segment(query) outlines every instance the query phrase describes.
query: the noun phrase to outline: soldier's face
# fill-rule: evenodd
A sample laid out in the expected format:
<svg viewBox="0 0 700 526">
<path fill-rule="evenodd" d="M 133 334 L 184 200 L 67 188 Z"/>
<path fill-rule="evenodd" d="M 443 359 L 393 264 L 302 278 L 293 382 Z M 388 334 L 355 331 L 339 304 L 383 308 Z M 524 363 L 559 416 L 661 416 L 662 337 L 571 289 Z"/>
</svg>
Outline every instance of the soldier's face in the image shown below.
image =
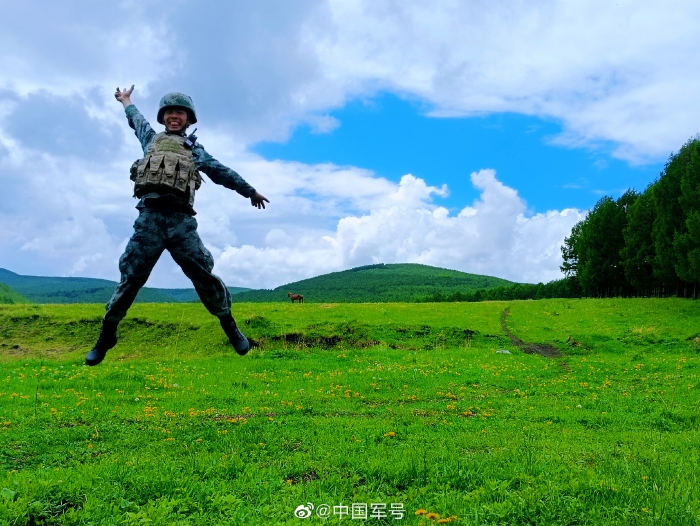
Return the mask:
<svg viewBox="0 0 700 526">
<path fill-rule="evenodd" d="M 186 125 L 188 116 L 186 111 L 182 109 L 176 108 L 169 108 L 164 112 L 163 117 L 165 125 L 168 131 L 174 132 L 181 131 Z"/>
</svg>

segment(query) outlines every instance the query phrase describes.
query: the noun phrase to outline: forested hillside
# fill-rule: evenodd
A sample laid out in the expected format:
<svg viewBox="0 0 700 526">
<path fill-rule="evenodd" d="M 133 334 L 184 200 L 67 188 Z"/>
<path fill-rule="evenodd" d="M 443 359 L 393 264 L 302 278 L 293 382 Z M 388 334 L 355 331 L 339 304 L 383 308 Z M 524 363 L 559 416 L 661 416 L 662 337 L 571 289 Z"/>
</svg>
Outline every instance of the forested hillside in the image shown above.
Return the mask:
<svg viewBox="0 0 700 526">
<path fill-rule="evenodd" d="M 700 292 L 700 141 L 696 138 L 687 142 L 676 155 L 671 156 L 659 178 L 640 193 L 630 189 L 618 199 L 605 196 L 597 203 L 585 219 L 576 225 L 562 248 L 564 263 L 561 268 L 573 288 L 578 288 L 582 295 L 594 297 L 619 296 L 665 296 L 674 295 L 697 298 Z"/>
<path fill-rule="evenodd" d="M 0 283 L 0 304 L 8 304 L 29 303 L 29 300 L 25 297 L 17 292 L 7 285 L 3 283 Z"/>
<path fill-rule="evenodd" d="M 512 282 L 494 277 L 471 274 L 419 264 L 379 264 L 360 267 L 340 272 L 332 273 L 284 285 L 271 290 L 255 290 L 241 293 L 233 296 L 233 302 L 258 302 L 289 301 L 288 292 L 305 295 L 305 302 L 411 302 L 432 294 L 440 293 L 445 295 L 457 292 L 467 293 L 482 289 L 489 289 L 501 286 L 512 286 Z"/>
<path fill-rule="evenodd" d="M 102 279 L 75 277 L 50 277 L 21 275 L 0 267 L 0 283 L 5 283 L 32 302 L 37 303 L 106 303 L 114 292 L 117 282 Z M 198 302 L 199 299 L 194 289 L 163 289 L 143 287 L 138 294 L 135 302 L 162 303 L 185 302 Z M 232 295 L 249 289 L 234 287 L 228 287 Z"/>
</svg>

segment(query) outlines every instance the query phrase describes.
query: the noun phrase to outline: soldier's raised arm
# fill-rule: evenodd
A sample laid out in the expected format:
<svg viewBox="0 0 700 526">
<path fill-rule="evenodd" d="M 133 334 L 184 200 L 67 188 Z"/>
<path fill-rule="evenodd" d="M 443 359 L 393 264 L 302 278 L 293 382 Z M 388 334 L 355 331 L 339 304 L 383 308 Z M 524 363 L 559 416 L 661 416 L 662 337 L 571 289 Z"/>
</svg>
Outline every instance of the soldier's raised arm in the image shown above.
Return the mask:
<svg viewBox="0 0 700 526">
<path fill-rule="evenodd" d="M 130 96 L 134 90 L 134 84 L 131 88 L 121 91 L 118 86 L 115 93 L 115 99 L 122 103 L 124 108 L 129 125 L 135 132 L 145 154 L 149 145 L 156 133 L 148 122 L 139 111 L 130 99 Z"/>
</svg>

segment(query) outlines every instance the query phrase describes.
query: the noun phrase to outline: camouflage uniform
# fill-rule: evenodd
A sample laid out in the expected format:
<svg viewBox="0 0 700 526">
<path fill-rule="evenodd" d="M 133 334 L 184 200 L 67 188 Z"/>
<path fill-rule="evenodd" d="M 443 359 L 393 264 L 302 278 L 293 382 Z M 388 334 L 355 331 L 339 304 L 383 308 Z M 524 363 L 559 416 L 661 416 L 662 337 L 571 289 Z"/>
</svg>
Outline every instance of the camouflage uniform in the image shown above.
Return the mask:
<svg viewBox="0 0 700 526">
<path fill-rule="evenodd" d="M 202 302 L 209 312 L 218 317 L 230 314 L 231 302 L 230 293 L 220 278 L 211 273 L 214 263 L 211 253 L 204 246 L 197 232 L 197 223 L 194 217 L 193 192 L 183 197 L 178 194 L 152 188 L 142 191 L 143 195 L 135 194 L 140 200 L 137 206 L 139 216 L 134 224 L 134 232 L 119 262 L 121 281 L 106 307 L 105 322 L 116 323 L 123 319 L 141 287 L 145 284 L 154 266 L 164 250 L 168 250 L 175 261 L 193 283 Z M 257 192 L 241 176 L 209 155 L 200 144 L 196 144 L 192 149 L 192 160 L 196 169 L 206 174 L 214 182 L 237 192 L 245 197 L 252 197 Z M 133 104 L 125 108 L 127 118 L 142 146 L 145 156 L 155 140 L 159 136 Z M 184 131 L 173 135 L 185 136 Z"/>
</svg>

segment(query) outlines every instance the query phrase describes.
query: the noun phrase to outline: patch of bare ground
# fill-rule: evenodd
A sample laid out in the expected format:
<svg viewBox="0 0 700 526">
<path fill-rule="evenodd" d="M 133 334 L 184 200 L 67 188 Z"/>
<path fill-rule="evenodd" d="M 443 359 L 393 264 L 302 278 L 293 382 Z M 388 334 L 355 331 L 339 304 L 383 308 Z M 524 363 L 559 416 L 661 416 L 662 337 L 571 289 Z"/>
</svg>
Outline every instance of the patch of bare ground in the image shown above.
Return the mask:
<svg viewBox="0 0 700 526">
<path fill-rule="evenodd" d="M 34 347 L 25 347 L 19 344 L 12 344 L 0 343 L 0 356 L 10 358 L 16 358 L 28 355 L 46 357 L 53 357 L 66 354 L 74 351 L 76 348 L 72 346 L 61 348 L 56 348 L 38 349 Z"/>
<path fill-rule="evenodd" d="M 308 472 L 301 475 L 294 476 L 290 476 L 286 478 L 287 483 L 292 484 L 307 484 L 313 481 L 320 479 L 320 476 L 314 471 L 316 470 L 312 470 Z"/>
<path fill-rule="evenodd" d="M 525 342 L 516 336 L 508 329 L 506 321 L 509 313 L 509 308 L 507 308 L 502 312 L 501 319 L 501 325 L 503 330 L 510 340 L 513 345 L 523 352 L 529 354 L 538 354 L 544 357 L 551 358 L 555 358 L 560 356 L 559 350 L 551 344 L 541 344 Z"/>
</svg>

